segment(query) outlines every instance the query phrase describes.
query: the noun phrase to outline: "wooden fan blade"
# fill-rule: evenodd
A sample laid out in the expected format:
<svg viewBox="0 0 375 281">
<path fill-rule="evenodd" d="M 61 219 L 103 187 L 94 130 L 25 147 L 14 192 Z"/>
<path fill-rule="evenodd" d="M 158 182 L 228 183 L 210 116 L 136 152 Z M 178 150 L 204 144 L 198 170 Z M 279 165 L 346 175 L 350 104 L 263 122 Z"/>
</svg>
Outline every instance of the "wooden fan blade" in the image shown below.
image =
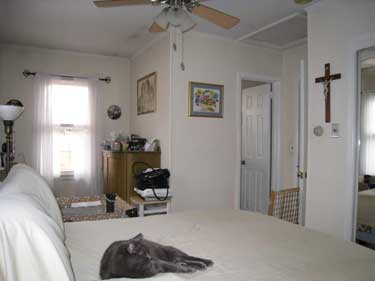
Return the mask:
<svg viewBox="0 0 375 281">
<path fill-rule="evenodd" d="M 150 26 L 149 31 L 149 32 L 153 33 L 157 33 L 167 31 L 158 25 L 159 24 L 154 23 Z"/>
<path fill-rule="evenodd" d="M 220 11 L 207 6 L 203 5 L 200 4 L 192 9 L 192 13 L 205 19 L 223 28 L 228 29 L 232 28 L 240 22 L 240 19 L 224 13 Z"/>
<path fill-rule="evenodd" d="M 151 4 L 150 0 L 102 0 L 98 1 L 94 1 L 95 6 L 101 8 L 116 7 L 120 6 L 133 5 L 144 5 Z"/>
</svg>

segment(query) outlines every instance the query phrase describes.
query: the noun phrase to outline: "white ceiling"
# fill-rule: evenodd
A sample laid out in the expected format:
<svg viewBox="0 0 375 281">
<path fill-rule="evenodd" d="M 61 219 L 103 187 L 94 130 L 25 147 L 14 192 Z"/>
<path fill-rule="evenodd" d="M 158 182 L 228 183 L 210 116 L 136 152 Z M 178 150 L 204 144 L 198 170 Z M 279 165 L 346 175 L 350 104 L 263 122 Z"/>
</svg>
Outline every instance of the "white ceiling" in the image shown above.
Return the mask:
<svg viewBox="0 0 375 281">
<path fill-rule="evenodd" d="M 0 0 L 0 43 L 6 43 L 28 45 L 41 47 L 119 56 L 130 56 L 149 42 L 158 35 L 148 34 L 148 27 L 152 22 L 153 17 L 159 13 L 161 7 L 150 6 L 134 6 L 100 9 L 95 7 L 91 0 Z M 294 13 L 303 11 L 304 6 L 296 5 L 293 0 L 208 0 L 205 4 L 240 18 L 242 23 L 230 30 L 224 30 L 204 20 L 194 16 L 194 20 L 199 24 L 194 30 L 235 39 L 241 37 L 273 23 Z M 297 27 L 299 37 L 301 32 Z"/>
<path fill-rule="evenodd" d="M 252 43 L 259 43 L 264 44 L 278 48 L 286 48 L 299 42 L 306 40 L 307 34 L 307 16 L 304 14 L 298 14 L 293 16 L 285 18 L 277 23 L 260 30 L 252 34 L 250 34 L 251 36 L 241 41 L 251 44 Z"/>
</svg>

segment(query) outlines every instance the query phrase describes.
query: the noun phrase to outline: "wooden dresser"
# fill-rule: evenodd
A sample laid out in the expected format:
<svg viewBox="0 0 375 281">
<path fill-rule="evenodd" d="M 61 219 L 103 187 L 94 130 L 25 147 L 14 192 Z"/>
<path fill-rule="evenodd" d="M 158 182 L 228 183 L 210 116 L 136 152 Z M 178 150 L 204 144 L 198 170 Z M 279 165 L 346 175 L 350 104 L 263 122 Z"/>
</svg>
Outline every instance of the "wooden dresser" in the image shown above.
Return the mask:
<svg viewBox="0 0 375 281">
<path fill-rule="evenodd" d="M 133 190 L 134 186 L 133 181 L 133 164 L 136 162 L 144 162 L 155 168 L 160 167 L 160 152 L 121 152 L 103 151 L 102 156 L 103 183 L 104 187 L 104 193 L 116 193 L 127 202 L 130 202 L 130 197 L 137 195 Z M 137 165 L 136 168 L 144 168 L 140 165 Z"/>
</svg>

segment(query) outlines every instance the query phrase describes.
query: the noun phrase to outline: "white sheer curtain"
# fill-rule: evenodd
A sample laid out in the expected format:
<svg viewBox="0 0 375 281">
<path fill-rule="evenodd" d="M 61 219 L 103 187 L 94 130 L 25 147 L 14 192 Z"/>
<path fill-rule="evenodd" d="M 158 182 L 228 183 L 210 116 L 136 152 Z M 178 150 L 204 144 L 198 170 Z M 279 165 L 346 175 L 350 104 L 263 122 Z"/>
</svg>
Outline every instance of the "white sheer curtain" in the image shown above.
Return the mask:
<svg viewBox="0 0 375 281">
<path fill-rule="evenodd" d="M 53 130 L 52 119 L 52 77 L 46 75 L 36 74 L 34 82 L 34 106 L 33 135 L 32 137 L 33 141 L 33 147 L 32 165 L 48 182 L 52 187 L 53 183 L 53 147 L 52 134 Z"/>
<path fill-rule="evenodd" d="M 361 99 L 361 121 L 360 144 L 360 174 L 363 175 L 367 174 L 371 175 L 375 175 L 375 92 L 370 92 L 362 94 Z"/>
<path fill-rule="evenodd" d="M 87 108 L 89 111 L 87 115 L 88 119 L 85 125 L 86 129 L 75 135 L 75 144 L 73 148 L 73 154 L 74 176 L 75 180 L 79 183 L 79 190 L 77 190 L 77 194 L 82 195 L 93 195 L 102 193 L 101 186 L 101 175 L 100 173 L 101 169 L 100 165 L 101 161 L 100 149 L 101 135 L 101 127 L 97 117 L 97 109 L 98 101 L 97 103 L 98 84 L 97 80 L 91 79 L 93 80 L 84 80 L 78 81 L 88 88 L 88 104 Z"/>
<path fill-rule="evenodd" d="M 89 101 L 90 115 L 90 122 L 91 126 L 89 152 L 90 181 L 89 186 L 90 184 L 92 194 L 99 194 L 103 192 L 102 182 L 101 165 L 102 161 L 101 148 L 101 143 L 103 139 L 102 126 L 100 115 L 98 114 L 99 96 L 100 83 L 97 79 L 88 80 Z"/>
<path fill-rule="evenodd" d="M 101 131 L 98 127 L 97 116 L 97 80 L 67 80 L 49 76 L 37 75 L 35 81 L 35 97 L 34 144 L 36 148 L 34 158 L 34 165 L 55 189 L 55 194 L 67 196 L 100 194 L 101 190 L 101 178 L 99 172 Z M 71 167 L 74 173 L 69 177 L 63 175 L 61 169 L 61 151 L 63 146 L 68 146 L 71 153 Z M 61 124 L 71 124 L 75 125 L 69 128 L 69 133 L 61 133 L 62 128 Z"/>
</svg>

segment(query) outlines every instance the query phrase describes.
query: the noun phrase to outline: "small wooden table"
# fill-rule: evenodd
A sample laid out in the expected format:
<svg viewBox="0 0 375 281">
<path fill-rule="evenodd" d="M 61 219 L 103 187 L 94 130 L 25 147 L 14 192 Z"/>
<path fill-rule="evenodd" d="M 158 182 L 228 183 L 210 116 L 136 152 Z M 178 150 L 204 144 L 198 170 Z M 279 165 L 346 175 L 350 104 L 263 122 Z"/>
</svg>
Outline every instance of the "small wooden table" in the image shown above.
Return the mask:
<svg viewBox="0 0 375 281">
<path fill-rule="evenodd" d="M 154 200 L 145 200 L 139 196 L 132 196 L 130 199 L 131 204 L 136 205 L 138 209 L 138 213 L 139 217 L 143 217 L 146 215 L 159 214 L 166 213 L 166 214 L 170 213 L 171 205 L 171 199 L 168 199 L 164 201 Z"/>
</svg>

